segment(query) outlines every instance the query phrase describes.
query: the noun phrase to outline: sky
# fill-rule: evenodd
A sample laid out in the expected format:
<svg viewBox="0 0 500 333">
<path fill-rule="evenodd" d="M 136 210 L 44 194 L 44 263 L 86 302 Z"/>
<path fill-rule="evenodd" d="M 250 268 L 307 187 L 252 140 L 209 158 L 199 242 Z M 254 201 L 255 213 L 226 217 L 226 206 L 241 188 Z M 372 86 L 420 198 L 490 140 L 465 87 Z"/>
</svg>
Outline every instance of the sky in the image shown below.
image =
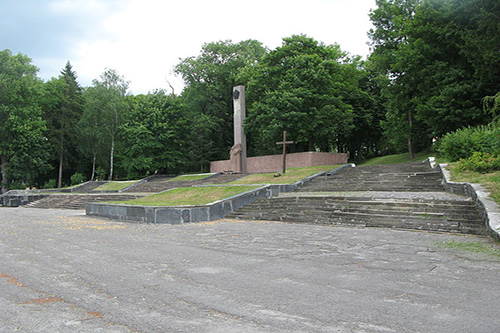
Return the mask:
<svg viewBox="0 0 500 333">
<path fill-rule="evenodd" d="M 28 55 L 39 69 L 39 76 L 46 81 L 57 76 L 69 60 L 82 86 L 89 86 L 107 68 L 114 69 L 128 81 L 131 94 L 147 93 L 156 89 L 168 89 L 172 85 L 176 94 L 181 92 L 183 85 L 182 79 L 173 73 L 173 69 L 183 58 L 199 55 L 203 44 L 229 39 L 234 43 L 249 39 L 256 39 L 271 50 L 280 46 L 283 38 L 298 34 L 304 34 L 326 44 L 338 43 L 343 50 L 355 55 L 367 56 L 369 51 L 367 33 L 371 27 L 368 15 L 370 10 L 376 7 L 375 0 L 255 0 L 249 1 L 223 0 L 0 0 L 0 50 L 9 49 L 15 54 L 20 53 Z"/>
</svg>

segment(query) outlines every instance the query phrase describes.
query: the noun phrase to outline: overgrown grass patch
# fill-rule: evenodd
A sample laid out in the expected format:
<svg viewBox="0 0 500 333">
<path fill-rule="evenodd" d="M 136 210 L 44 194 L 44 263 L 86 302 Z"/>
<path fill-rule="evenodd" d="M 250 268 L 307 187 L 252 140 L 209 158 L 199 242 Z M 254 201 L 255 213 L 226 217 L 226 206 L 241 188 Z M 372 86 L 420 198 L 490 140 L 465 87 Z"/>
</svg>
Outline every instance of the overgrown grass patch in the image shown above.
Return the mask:
<svg viewBox="0 0 500 333">
<path fill-rule="evenodd" d="M 111 202 L 109 203 L 147 206 L 172 206 L 195 205 L 202 205 L 207 204 L 245 192 L 257 188 L 256 186 L 215 186 L 213 187 L 191 187 L 179 188 L 145 197 L 127 201 Z"/>
<path fill-rule="evenodd" d="M 170 181 L 191 181 L 204 179 L 213 175 L 213 173 L 210 173 L 206 174 L 196 174 L 188 175 L 190 174 L 184 175 L 180 175 L 169 180 Z"/>
<path fill-rule="evenodd" d="M 457 169 L 456 162 L 448 165 L 447 169 L 451 172 L 451 180 L 455 182 L 464 182 L 480 184 L 482 185 L 490 191 L 490 198 L 500 205 L 500 171 L 496 171 L 489 173 L 482 173 L 471 171 L 461 171 Z"/>
<path fill-rule="evenodd" d="M 115 181 L 109 182 L 93 190 L 94 191 L 117 191 L 121 190 L 138 182 L 138 180 L 134 180 L 136 181 Z"/>
<path fill-rule="evenodd" d="M 481 253 L 493 256 L 500 257 L 500 248 L 492 244 L 491 245 L 480 242 L 465 242 L 453 241 L 449 241 L 438 244 L 437 246 L 452 249 L 456 249 L 476 253 Z"/>
<path fill-rule="evenodd" d="M 425 151 L 415 154 L 413 161 L 411 160 L 408 153 L 398 154 L 383 156 L 378 157 L 367 160 L 358 165 L 376 165 L 395 164 L 406 163 L 410 162 L 423 161 L 430 157 L 436 157 L 439 161 L 439 163 L 446 163 L 446 161 L 442 158 L 435 152 Z"/>
<path fill-rule="evenodd" d="M 286 173 L 278 177 L 275 176 L 280 172 L 266 173 L 256 174 L 252 174 L 228 184 L 292 184 L 305 178 L 315 174 L 322 171 L 329 171 L 337 168 L 342 165 L 331 165 L 329 166 L 317 166 L 313 167 L 291 168 L 286 169 Z"/>
</svg>

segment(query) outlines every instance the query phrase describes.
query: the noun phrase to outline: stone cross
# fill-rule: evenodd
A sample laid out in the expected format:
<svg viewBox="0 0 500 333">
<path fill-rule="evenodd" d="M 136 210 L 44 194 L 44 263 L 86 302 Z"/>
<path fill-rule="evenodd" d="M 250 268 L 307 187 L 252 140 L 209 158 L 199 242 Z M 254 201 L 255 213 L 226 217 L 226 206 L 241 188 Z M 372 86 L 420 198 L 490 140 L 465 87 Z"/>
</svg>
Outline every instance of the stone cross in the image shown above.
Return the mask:
<svg viewBox="0 0 500 333">
<path fill-rule="evenodd" d="M 286 138 L 286 131 L 284 131 L 283 134 L 283 141 L 279 142 L 276 142 L 277 145 L 283 145 L 283 153 L 282 170 L 282 174 L 285 174 L 286 168 L 286 144 L 292 144 L 295 142 L 293 141 L 287 141 Z"/>
<path fill-rule="evenodd" d="M 246 115 L 245 106 L 245 86 L 241 85 L 233 87 L 233 96 L 234 118 L 234 143 L 230 153 L 230 158 L 233 172 L 242 173 L 246 173 L 246 160 L 247 156 L 246 137 L 243 127 L 243 123 Z"/>
</svg>

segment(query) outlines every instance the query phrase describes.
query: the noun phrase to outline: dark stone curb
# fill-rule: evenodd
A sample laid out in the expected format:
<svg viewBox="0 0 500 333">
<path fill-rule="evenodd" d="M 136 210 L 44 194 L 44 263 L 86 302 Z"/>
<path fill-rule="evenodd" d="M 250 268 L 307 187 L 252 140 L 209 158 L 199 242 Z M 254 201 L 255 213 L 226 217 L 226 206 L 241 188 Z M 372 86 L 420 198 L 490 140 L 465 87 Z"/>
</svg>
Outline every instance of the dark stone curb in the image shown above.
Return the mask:
<svg viewBox="0 0 500 333">
<path fill-rule="evenodd" d="M 331 171 L 320 172 L 295 183 L 291 184 L 264 185 L 250 191 L 231 197 L 205 205 L 193 206 L 178 206 L 170 207 L 123 205 L 125 204 L 88 203 L 86 206 L 86 215 L 110 218 L 129 222 L 152 223 L 178 224 L 196 222 L 205 222 L 220 219 L 233 211 L 251 203 L 257 199 L 278 196 L 280 192 L 290 192 L 300 187 L 314 178 L 327 173 L 333 174 L 346 167 L 352 167 L 352 165 L 345 165 Z M 233 185 L 198 185 L 202 187 L 227 186 L 235 186 Z M 250 184 L 245 184 L 245 186 L 253 186 Z"/>
<path fill-rule="evenodd" d="M 500 209 L 496 203 L 488 197 L 488 192 L 485 188 L 478 184 L 462 183 L 454 182 L 450 181 L 450 173 L 446 168 L 447 164 L 440 164 L 436 166 L 441 172 L 443 176 L 445 190 L 451 193 L 463 195 L 472 198 L 476 203 L 481 213 L 481 218 L 484 222 L 490 236 L 500 242 Z"/>
</svg>

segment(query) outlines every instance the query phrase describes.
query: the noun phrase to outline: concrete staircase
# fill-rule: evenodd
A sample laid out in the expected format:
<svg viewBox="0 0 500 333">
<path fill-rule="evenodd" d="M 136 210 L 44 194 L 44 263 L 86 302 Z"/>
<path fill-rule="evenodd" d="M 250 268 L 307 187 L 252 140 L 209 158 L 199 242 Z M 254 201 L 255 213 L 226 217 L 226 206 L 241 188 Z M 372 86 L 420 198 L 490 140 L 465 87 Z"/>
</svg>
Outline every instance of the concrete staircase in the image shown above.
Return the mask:
<svg viewBox="0 0 500 333">
<path fill-rule="evenodd" d="M 86 203 L 94 202 L 117 201 L 123 201 L 143 197 L 143 194 L 72 194 L 61 194 L 57 193 L 36 201 L 30 203 L 21 207 L 32 208 L 42 208 L 65 209 L 81 210 L 85 208 Z"/>
<path fill-rule="evenodd" d="M 227 218 L 263 220 L 330 225 L 399 228 L 483 235 L 487 235 L 477 206 L 472 199 L 444 192 L 440 173 L 433 170 L 425 163 L 409 163 L 396 165 L 346 168 L 335 174 L 318 177 L 294 192 L 282 194 L 278 197 L 258 200 L 226 216 Z"/>
</svg>

